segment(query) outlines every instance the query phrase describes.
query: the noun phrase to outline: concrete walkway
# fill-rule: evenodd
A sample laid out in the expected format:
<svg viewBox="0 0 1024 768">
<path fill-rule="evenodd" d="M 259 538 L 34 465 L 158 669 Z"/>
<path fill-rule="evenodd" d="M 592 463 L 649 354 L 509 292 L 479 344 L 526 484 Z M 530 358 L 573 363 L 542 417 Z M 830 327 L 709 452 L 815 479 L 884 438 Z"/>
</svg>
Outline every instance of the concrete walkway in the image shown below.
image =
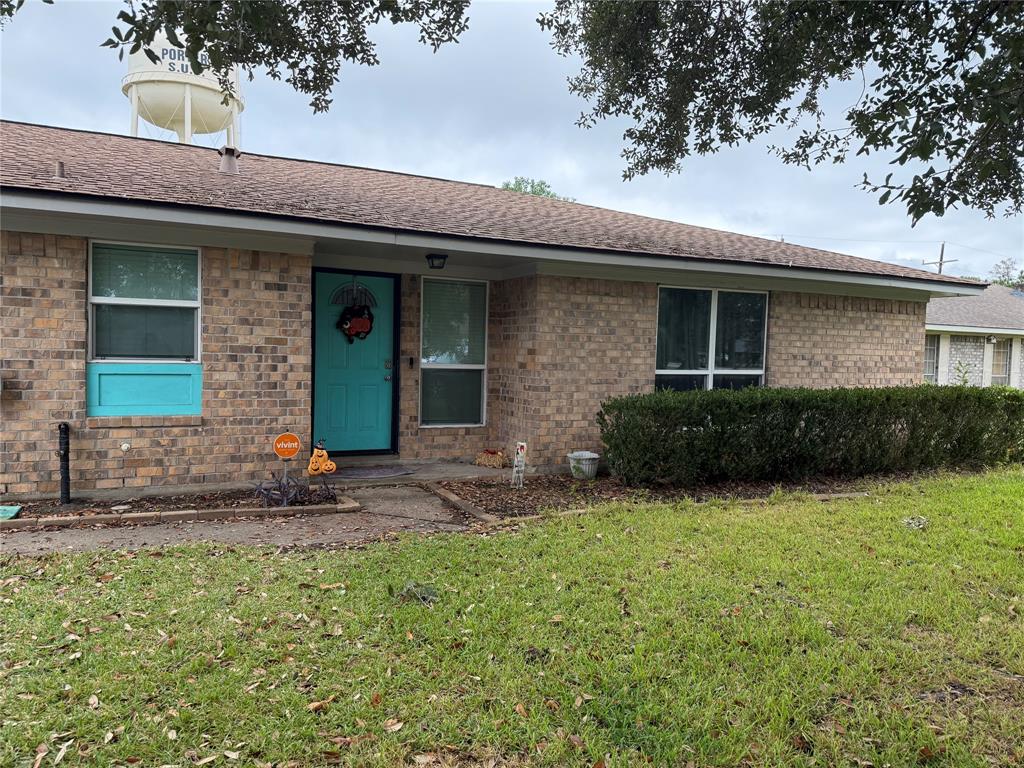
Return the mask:
<svg viewBox="0 0 1024 768">
<path fill-rule="evenodd" d="M 265 545 L 279 547 L 340 547 L 379 538 L 387 533 L 402 532 L 427 533 L 464 530 L 468 523 L 464 515 L 424 489 L 411 485 L 375 486 L 350 490 L 345 493 L 363 505 L 362 512 L 300 517 L 272 517 L 219 521 L 207 521 L 133 526 L 69 528 L 49 531 L 17 531 L 0 534 L 0 554 L 33 556 L 55 551 L 83 551 L 97 549 L 133 549 L 199 542 L 216 542 L 232 545 Z"/>
</svg>

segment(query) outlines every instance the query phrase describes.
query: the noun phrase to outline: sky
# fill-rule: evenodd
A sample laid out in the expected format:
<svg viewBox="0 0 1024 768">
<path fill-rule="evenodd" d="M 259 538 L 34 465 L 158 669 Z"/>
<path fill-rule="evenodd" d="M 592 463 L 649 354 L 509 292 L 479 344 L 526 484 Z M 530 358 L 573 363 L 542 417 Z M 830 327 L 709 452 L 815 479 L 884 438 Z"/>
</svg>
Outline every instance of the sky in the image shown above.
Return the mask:
<svg viewBox="0 0 1024 768">
<path fill-rule="evenodd" d="M 371 34 L 382 63 L 377 67 L 343 66 L 329 113 L 313 114 L 306 97 L 263 75 L 241 85 L 246 107 L 241 118 L 241 151 L 357 165 L 496 185 L 517 175 L 547 180 L 556 192 L 585 203 L 666 219 L 776 239 L 922 268 L 922 261 L 936 259 L 942 240 L 946 242 L 947 273 L 985 277 L 1001 257 L 1016 258 L 1024 267 L 1024 217 L 987 219 L 980 211 L 960 210 L 920 221 L 914 228 L 901 205 L 879 206 L 872 195 L 855 188 L 865 172 L 878 179 L 888 171 L 884 158 L 874 157 L 806 170 L 785 165 L 768 153 L 767 144 L 784 136 L 685 161 L 681 173 L 622 180 L 623 122 L 605 122 L 591 129 L 578 128 L 575 121 L 587 105 L 569 92 L 566 79 L 578 70 L 578 61 L 557 56 L 535 19 L 546 4 L 523 2 L 475 2 L 469 10 L 470 24 L 458 43 L 436 52 L 418 42 L 415 27 L 378 26 Z M 109 35 L 121 2 L 57 0 L 53 6 L 32 0 L 0 32 L 0 116 L 7 119 L 124 134 L 129 134 L 129 106 L 119 87 L 127 66 L 109 49 L 98 47 Z M 169 136 L 152 127 L 140 135 Z M 839 92 L 833 99 L 840 106 L 848 103 Z"/>
</svg>

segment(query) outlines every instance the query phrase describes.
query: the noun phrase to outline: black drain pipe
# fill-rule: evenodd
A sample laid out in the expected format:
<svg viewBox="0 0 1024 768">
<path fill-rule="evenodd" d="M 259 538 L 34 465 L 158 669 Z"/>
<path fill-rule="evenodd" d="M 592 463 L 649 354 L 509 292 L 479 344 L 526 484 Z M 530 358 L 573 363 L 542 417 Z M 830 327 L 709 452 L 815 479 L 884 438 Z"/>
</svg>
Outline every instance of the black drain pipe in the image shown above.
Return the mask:
<svg viewBox="0 0 1024 768">
<path fill-rule="evenodd" d="M 70 427 L 67 422 L 61 422 L 58 426 L 59 435 L 58 454 L 60 465 L 60 504 L 68 504 L 71 500 L 70 490 L 69 447 L 69 435 Z"/>
</svg>

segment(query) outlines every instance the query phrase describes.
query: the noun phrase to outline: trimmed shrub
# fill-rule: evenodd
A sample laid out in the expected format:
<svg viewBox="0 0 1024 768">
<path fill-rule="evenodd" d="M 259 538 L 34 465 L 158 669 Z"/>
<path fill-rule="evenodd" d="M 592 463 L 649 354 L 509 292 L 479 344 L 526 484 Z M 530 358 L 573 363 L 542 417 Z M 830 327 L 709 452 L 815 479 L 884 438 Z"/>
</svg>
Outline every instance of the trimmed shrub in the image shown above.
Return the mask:
<svg viewBox="0 0 1024 768">
<path fill-rule="evenodd" d="M 614 398 L 603 403 L 598 419 L 610 469 L 630 485 L 694 486 L 723 481 L 796 481 L 817 477 L 855 477 L 874 473 L 960 467 L 976 468 L 1024 460 L 1024 392 L 1015 389 L 924 385 L 915 387 L 812 389 L 779 389 L 757 388 L 684 392 L 666 391 Z"/>
</svg>

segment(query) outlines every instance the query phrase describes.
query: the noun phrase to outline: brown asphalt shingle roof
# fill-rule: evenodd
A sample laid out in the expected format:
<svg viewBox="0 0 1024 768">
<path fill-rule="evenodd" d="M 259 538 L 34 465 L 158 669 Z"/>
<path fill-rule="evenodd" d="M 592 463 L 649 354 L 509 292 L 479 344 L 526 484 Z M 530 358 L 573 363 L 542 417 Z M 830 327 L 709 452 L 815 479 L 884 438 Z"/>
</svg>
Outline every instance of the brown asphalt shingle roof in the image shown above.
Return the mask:
<svg viewBox="0 0 1024 768">
<path fill-rule="evenodd" d="M 994 284 L 988 286 L 981 295 L 973 296 L 932 299 L 927 305 L 926 324 L 958 326 L 970 326 L 982 328 L 999 328 L 1024 330 L 1024 291 L 1012 289 L 1001 285 Z"/>
<path fill-rule="evenodd" d="M 243 153 L 238 176 L 219 173 L 219 158 L 215 150 L 173 143 L 0 120 L 0 187 L 257 213 L 351 225 L 537 245 L 610 251 L 626 254 L 771 265 L 958 284 L 957 278 L 837 253 L 504 190 L 487 186 L 364 168 Z M 67 179 L 54 179 L 54 161 L 65 161 Z"/>
</svg>

